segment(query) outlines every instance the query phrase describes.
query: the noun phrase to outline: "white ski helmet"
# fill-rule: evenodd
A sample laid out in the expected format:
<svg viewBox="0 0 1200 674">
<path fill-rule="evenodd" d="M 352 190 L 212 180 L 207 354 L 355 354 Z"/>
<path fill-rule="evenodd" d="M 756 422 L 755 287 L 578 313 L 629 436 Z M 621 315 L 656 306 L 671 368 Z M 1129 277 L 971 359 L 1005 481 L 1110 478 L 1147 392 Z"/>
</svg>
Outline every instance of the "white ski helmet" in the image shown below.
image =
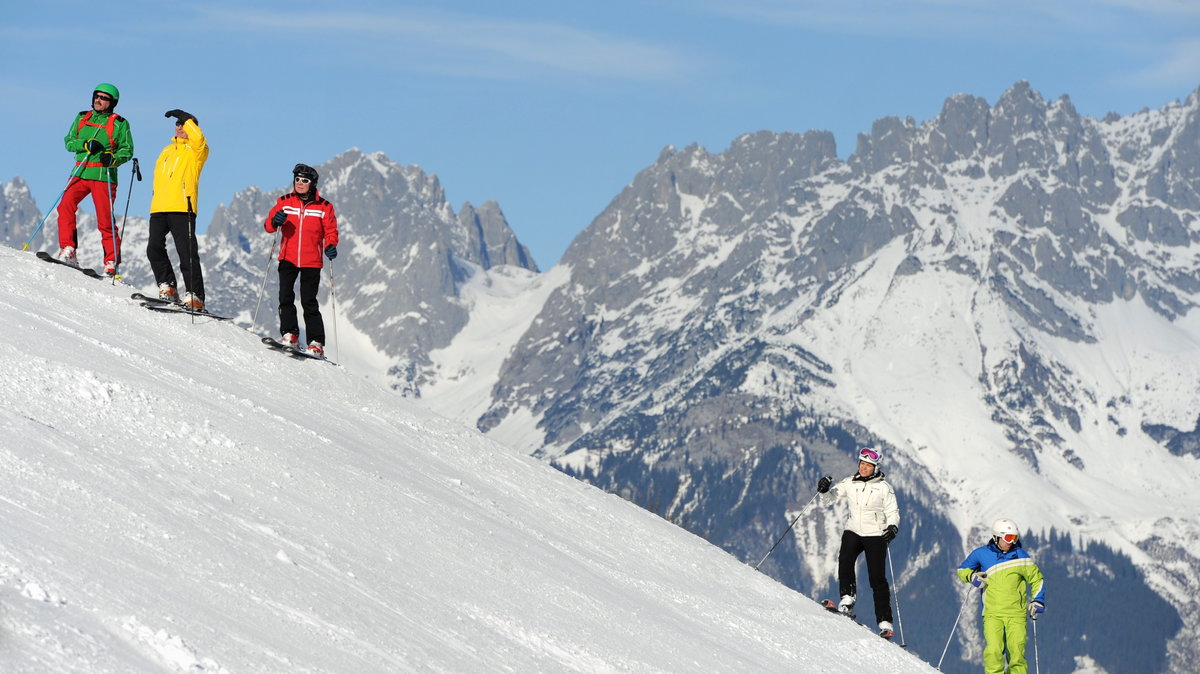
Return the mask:
<svg viewBox="0 0 1200 674">
<path fill-rule="evenodd" d="M 880 450 L 868 447 L 862 447 L 858 453 L 858 461 L 864 461 L 873 465 L 878 466 L 881 460 L 882 455 Z"/>
<path fill-rule="evenodd" d="M 1014 543 L 1019 537 L 1019 529 L 1016 523 L 1010 519 L 1002 518 L 995 521 L 992 526 L 992 530 L 993 538 L 997 541 L 1006 537 L 1011 536 L 1013 539 L 1007 542 Z"/>
</svg>

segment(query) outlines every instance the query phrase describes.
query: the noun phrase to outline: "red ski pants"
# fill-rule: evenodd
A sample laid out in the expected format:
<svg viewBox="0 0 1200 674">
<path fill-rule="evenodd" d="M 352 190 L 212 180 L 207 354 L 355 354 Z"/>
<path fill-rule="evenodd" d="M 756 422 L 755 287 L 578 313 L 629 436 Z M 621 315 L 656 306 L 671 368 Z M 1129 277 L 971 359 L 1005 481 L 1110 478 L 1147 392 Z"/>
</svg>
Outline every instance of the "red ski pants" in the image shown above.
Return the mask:
<svg viewBox="0 0 1200 674">
<path fill-rule="evenodd" d="M 76 222 L 76 211 L 79 204 L 87 195 L 91 194 L 101 236 L 105 262 L 116 260 L 116 248 L 113 231 L 113 205 L 117 192 L 117 184 L 103 181 L 79 179 L 75 179 L 65 191 L 57 210 L 58 220 L 59 246 L 63 248 L 67 247 L 78 248 L 78 242 Z"/>
</svg>

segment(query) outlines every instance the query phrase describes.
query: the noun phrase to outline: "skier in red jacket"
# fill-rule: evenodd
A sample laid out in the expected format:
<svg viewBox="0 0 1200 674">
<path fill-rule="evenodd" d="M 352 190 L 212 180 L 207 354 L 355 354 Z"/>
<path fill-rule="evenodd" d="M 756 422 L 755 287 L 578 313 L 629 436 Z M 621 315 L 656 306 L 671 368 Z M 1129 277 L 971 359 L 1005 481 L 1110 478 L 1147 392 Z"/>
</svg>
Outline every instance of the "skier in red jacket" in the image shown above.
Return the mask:
<svg viewBox="0 0 1200 674">
<path fill-rule="evenodd" d="M 282 342 L 297 349 L 299 328 L 295 303 L 295 283 L 298 276 L 309 354 L 324 357 L 325 332 L 317 298 L 323 254 L 331 260 L 337 256 L 338 231 L 334 206 L 320 196 L 317 189 L 318 175 L 316 170 L 306 164 L 297 164 L 293 169 L 293 191 L 280 197 L 266 218 L 265 227 L 267 232 L 281 231 L 278 272 L 279 276 L 279 313 Z"/>
</svg>

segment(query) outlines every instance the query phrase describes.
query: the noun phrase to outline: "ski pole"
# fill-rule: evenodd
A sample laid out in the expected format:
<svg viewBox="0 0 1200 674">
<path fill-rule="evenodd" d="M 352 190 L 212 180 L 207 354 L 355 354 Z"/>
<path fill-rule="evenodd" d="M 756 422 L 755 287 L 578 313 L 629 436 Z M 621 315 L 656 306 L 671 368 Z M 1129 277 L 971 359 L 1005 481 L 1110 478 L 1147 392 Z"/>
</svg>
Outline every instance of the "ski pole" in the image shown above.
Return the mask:
<svg viewBox="0 0 1200 674">
<path fill-rule="evenodd" d="M 892 584 L 895 589 L 896 616 L 900 634 L 900 647 L 907 648 L 903 627 L 900 608 L 899 590 L 890 552 L 890 543 L 886 550 L 889 568 L 892 578 Z"/>
<path fill-rule="evenodd" d="M 275 254 L 276 247 L 274 242 L 269 252 L 268 260 L 265 267 L 259 294 L 251 325 L 254 326 L 257 324 L 257 316 L 265 290 L 265 286 L 270 267 L 271 261 Z M 277 229 L 275 238 L 277 243 L 280 239 L 279 232 Z"/>
<path fill-rule="evenodd" d="M 753 568 L 757 571 L 787 534 L 791 531 L 795 524 L 799 519 L 812 504 L 820 493 L 814 493 L 812 498 L 805 505 L 791 522 L 787 528 L 774 543 L 764 556 Z"/>
<path fill-rule="evenodd" d="M 337 337 L 337 318 L 335 292 L 334 278 L 332 268 L 332 258 L 329 261 L 328 273 L 330 286 L 330 293 L 331 307 L 333 318 L 333 330 L 335 349 L 334 356 L 340 363 L 340 355 L 338 351 L 340 343 Z"/>
<path fill-rule="evenodd" d="M 127 219 L 129 209 L 134 178 L 138 181 L 142 180 L 138 159 L 135 156 L 132 160 L 131 178 L 127 197 L 127 201 L 121 225 L 117 234 L 117 241 L 123 240 L 124 230 Z M 120 247 L 118 247 L 116 257 L 116 263 L 119 273 L 122 258 Z"/>
<path fill-rule="evenodd" d="M 74 181 L 82 171 L 83 167 L 83 163 L 79 162 L 72 170 L 67 183 L 63 190 L 54 201 L 49 208 L 39 224 L 29 238 L 23 245 L 21 250 L 26 251 L 30 249 L 32 240 L 39 234 L 44 224 L 50 213 L 54 211 L 56 206 Z"/>
<path fill-rule="evenodd" d="M 192 300 L 196 297 L 195 293 L 196 287 L 194 280 L 196 270 L 199 265 L 199 259 L 197 250 L 198 244 L 196 239 L 195 224 L 196 217 L 190 195 L 187 198 L 188 212 L 188 237 L 186 249 L 188 267 L 187 292 L 192 295 Z M 195 312 L 191 317 L 193 325 L 196 319 Z"/>
<path fill-rule="evenodd" d="M 965 608 L 971 597 L 971 591 L 968 589 L 966 596 L 957 613 L 955 621 L 940 658 L 936 667 L 937 671 L 941 671 L 941 666 L 962 614 L 964 608 Z"/>
<path fill-rule="evenodd" d="M 1035 674 L 1040 674 L 1040 664 L 1038 654 L 1037 631 L 1037 619 L 1033 617 L 1033 637 L 1035 657 Z"/>
<path fill-rule="evenodd" d="M 110 227 L 110 231 L 113 238 L 113 252 L 114 272 L 116 271 L 116 265 L 120 259 L 121 253 L 121 246 L 120 235 L 115 218 L 115 203 L 118 193 L 118 184 L 113 182 L 106 181 L 106 190 L 109 195 L 108 203 L 109 207 Z M 97 208 L 97 223 L 99 227 L 100 214 Z M 113 286 L 117 277 L 115 272 L 113 279 Z M 111 169 L 113 172 L 117 169 Z"/>
</svg>

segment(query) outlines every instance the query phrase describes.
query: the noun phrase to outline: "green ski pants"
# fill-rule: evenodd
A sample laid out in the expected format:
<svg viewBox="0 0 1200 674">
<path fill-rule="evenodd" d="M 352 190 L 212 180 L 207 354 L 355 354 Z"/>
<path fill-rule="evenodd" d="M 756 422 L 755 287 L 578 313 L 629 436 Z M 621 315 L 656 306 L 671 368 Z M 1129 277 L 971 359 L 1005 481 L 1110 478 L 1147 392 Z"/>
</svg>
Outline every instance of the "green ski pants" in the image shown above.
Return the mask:
<svg viewBox="0 0 1200 674">
<path fill-rule="evenodd" d="M 1027 663 L 1025 656 L 1027 634 L 1026 615 L 1013 617 L 993 616 L 984 614 L 983 619 L 983 633 L 985 640 L 985 646 L 983 654 L 984 670 L 985 674 L 1005 674 L 1005 649 L 1008 653 L 1008 674 L 1027 674 Z"/>
</svg>

